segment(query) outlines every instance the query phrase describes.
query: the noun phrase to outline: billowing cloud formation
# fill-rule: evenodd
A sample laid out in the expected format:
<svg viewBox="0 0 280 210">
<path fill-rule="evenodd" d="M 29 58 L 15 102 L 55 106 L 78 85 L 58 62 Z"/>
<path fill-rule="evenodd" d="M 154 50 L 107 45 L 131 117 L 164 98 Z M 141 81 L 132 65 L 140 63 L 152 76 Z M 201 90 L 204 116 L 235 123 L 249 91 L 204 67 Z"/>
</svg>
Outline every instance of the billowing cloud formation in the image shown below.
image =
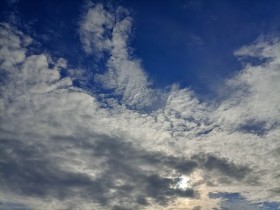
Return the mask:
<svg viewBox="0 0 280 210">
<path fill-rule="evenodd" d="M 70 77 L 61 77 L 60 70 L 68 68 L 66 59 L 52 60 L 48 54 L 33 54 L 27 49 L 32 43 L 32 39 L 8 24 L 2 24 L 0 32 L 1 89 L 0 112 L 1 122 L 0 151 L 0 199 L 3 206 L 23 206 L 27 209 L 155 209 L 177 208 L 202 209 L 220 208 L 218 199 L 208 198 L 208 192 L 238 192 L 250 202 L 258 202 L 269 201 L 280 202 L 279 187 L 280 166 L 278 161 L 280 156 L 280 129 L 279 125 L 280 107 L 280 84 L 280 46 L 278 41 L 269 42 L 261 41 L 240 49 L 235 54 L 242 57 L 252 56 L 263 60 L 261 64 L 246 63 L 243 69 L 235 76 L 227 80 L 223 89 L 225 98 L 218 102 L 201 102 L 190 89 L 184 89 L 174 86 L 166 93 L 152 89 L 139 61 L 130 54 L 128 42 L 132 20 L 127 10 L 121 7 L 112 12 L 100 4 L 89 5 L 81 21 L 79 31 L 82 43 L 86 53 L 107 57 L 106 72 L 96 75 L 96 80 L 106 88 L 112 89 L 116 95 L 105 101 L 98 101 L 98 96 L 74 87 Z M 188 187 L 176 187 L 182 178 L 187 176 L 189 181 Z M 153 111 L 145 112 L 144 107 L 154 106 L 158 98 L 162 100 Z M 121 104 L 116 98 L 122 97 Z"/>
</svg>

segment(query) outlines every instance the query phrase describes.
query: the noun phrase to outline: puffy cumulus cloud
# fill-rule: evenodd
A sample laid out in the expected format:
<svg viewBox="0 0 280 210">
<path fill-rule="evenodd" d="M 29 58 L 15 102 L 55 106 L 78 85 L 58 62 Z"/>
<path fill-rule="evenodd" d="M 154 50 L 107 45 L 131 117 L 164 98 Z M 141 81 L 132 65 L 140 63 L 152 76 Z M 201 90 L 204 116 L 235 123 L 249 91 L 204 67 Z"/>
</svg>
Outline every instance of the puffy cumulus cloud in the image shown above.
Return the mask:
<svg viewBox="0 0 280 210">
<path fill-rule="evenodd" d="M 151 107 L 157 102 L 160 96 L 157 91 L 150 88 L 151 84 L 148 80 L 146 73 L 142 69 L 140 60 L 132 57 L 128 44 L 132 23 L 132 18 L 129 14 L 128 10 L 122 7 L 119 7 L 112 11 L 106 10 L 102 4 L 97 4 L 95 5 L 89 4 L 81 20 L 79 33 L 81 41 L 85 50 L 88 54 L 92 54 L 100 56 L 109 54 L 109 56 L 106 60 L 107 71 L 103 74 L 96 75 L 96 80 L 102 84 L 105 89 L 113 89 L 117 95 L 122 97 L 124 103 L 129 106 L 141 108 L 142 107 Z"/>
<path fill-rule="evenodd" d="M 237 56 L 255 56 L 266 59 L 259 65 L 247 63 L 239 74 L 227 80 L 224 88 L 227 96 L 224 100 L 214 103 L 200 101 L 193 91 L 174 86 L 166 93 L 151 89 L 147 78 L 138 60 L 129 55 L 128 39 L 132 21 L 127 10 L 120 7 L 115 10 L 108 10 L 100 4 L 88 6 L 80 24 L 81 41 L 87 53 L 91 54 L 109 53 L 106 73 L 95 76 L 106 88 L 113 88 L 118 95 L 123 97 L 122 104 L 114 97 L 108 97 L 105 103 L 99 95 L 90 94 L 73 86 L 71 78 L 61 77 L 60 70 L 67 67 L 67 61 L 62 58 L 56 60 L 45 54 L 33 54 L 27 49 L 33 40 L 8 24 L 1 24 L 0 53 L 1 88 L 0 111 L 0 180 L 1 184 L 0 195 L 1 205 L 10 208 L 21 207 L 27 209 L 174 209 L 202 209 L 221 208 L 224 203 L 220 198 L 212 198 L 207 195 L 211 192 L 239 193 L 250 202 L 258 202 L 269 201 L 280 202 L 279 191 L 280 166 L 278 161 L 280 156 L 279 99 L 279 42 L 259 42 L 236 51 Z M 155 103 L 154 99 L 155 93 L 166 100 L 155 110 L 147 112 L 141 108 Z M 181 186 L 183 178 L 188 180 L 188 186 Z M 138 110 L 131 109 L 139 103 Z"/>
</svg>

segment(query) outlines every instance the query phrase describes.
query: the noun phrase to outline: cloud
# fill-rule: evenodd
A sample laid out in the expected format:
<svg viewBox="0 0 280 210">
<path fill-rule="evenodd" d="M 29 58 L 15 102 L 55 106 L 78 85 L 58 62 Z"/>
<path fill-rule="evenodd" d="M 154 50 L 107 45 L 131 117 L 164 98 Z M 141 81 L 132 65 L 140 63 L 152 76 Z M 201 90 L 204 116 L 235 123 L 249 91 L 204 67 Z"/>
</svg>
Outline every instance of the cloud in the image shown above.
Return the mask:
<svg viewBox="0 0 280 210">
<path fill-rule="evenodd" d="M 38 143 L 34 143 L 27 145 L 19 140 L 9 139 L 1 139 L 1 160 L 0 164 L 1 170 L 0 174 L 2 190 L 7 194 L 18 195 L 35 198 L 40 200 L 47 199 L 58 200 L 63 203 L 65 202 L 64 206 L 76 206 L 72 199 L 78 199 L 84 203 L 96 203 L 103 207 L 99 208 L 111 208 L 121 205 L 124 207 L 137 209 L 155 202 L 163 205 L 175 198 L 173 196 L 194 197 L 195 193 L 193 189 L 182 191 L 170 187 L 174 179 L 162 176 L 166 174 L 177 176 L 173 170 L 180 172 L 189 173 L 196 167 L 196 162 L 188 160 L 181 160 L 175 157 L 171 157 L 158 153 L 151 153 L 135 148 L 119 139 L 115 139 L 107 136 L 92 135 L 90 139 L 81 137 L 78 139 L 71 137 L 57 136 L 48 141 L 45 146 L 41 138 Z M 37 206 L 36 209 L 41 209 L 46 208 L 46 203 L 45 206 Z"/>
<path fill-rule="evenodd" d="M 246 128 L 246 126 L 250 125 L 252 131 L 256 130 L 265 132 L 279 126 L 279 117 L 278 117 L 280 108 L 279 104 L 280 98 L 278 92 L 280 88 L 279 82 L 280 78 L 279 65 L 279 60 L 278 55 L 280 51 L 279 42 L 274 40 L 272 43 L 260 41 L 255 44 L 244 47 L 234 53 L 238 56 L 242 56 L 240 58 L 253 57 L 260 59 L 264 58 L 269 59 L 259 65 L 255 65 L 252 63 L 246 63 L 244 69 L 237 75 L 226 82 L 229 87 L 234 90 L 231 96 L 221 104 L 218 110 L 221 117 L 225 118 L 225 124 L 232 128 L 239 129 Z"/>
<path fill-rule="evenodd" d="M 124 116 L 120 107 L 114 107 L 113 113 L 114 117 L 109 109 L 104 109 L 94 97 L 72 86 L 71 78 L 60 78 L 60 68 L 67 68 L 67 62 L 62 59 L 54 60 L 45 54 L 27 54 L 28 48 L 24 43 L 25 35 L 5 23 L 1 29 L 2 35 L 2 55 L 6 55 L 1 57 L 1 70 L 6 76 L 1 86 L 1 163 L 1 198 L 4 204 L 9 200 L 16 206 L 24 206 L 39 209 L 68 208 L 72 209 L 113 208 L 139 208 L 157 203 L 161 205 L 166 205 L 176 197 L 195 197 L 197 193 L 192 189 L 181 191 L 170 187 L 180 173 L 191 173 L 196 166 L 196 162 L 161 152 L 149 151 L 135 143 L 131 144 L 135 137 L 124 134 L 115 126 L 121 127 L 132 120 L 138 114 L 131 111 L 131 118 L 127 123 L 123 120 L 129 116 L 129 109 Z M 145 120 L 149 121 L 147 116 L 137 123 L 145 125 Z M 18 55 L 20 51 L 20 59 L 8 55 Z M 142 132 L 138 132 L 137 137 L 144 131 L 142 127 Z M 124 121 L 122 126 L 120 121 Z"/>
<path fill-rule="evenodd" d="M 254 210 L 274 209 L 278 209 L 279 208 L 279 204 L 271 202 L 259 203 L 253 203 L 253 204 L 246 201 L 246 199 L 245 199 L 237 193 L 210 193 L 210 197 L 215 198 L 223 197 L 224 199 L 221 203 L 222 209 L 229 210 L 239 209 Z"/>
<path fill-rule="evenodd" d="M 82 43 L 85 50 L 88 54 L 94 53 L 94 55 L 102 56 L 109 55 L 106 62 L 107 71 L 103 74 L 96 75 L 96 80 L 102 84 L 105 89 L 113 89 L 117 95 L 121 96 L 123 103 L 129 106 L 139 108 L 152 106 L 156 101 L 160 99 L 156 91 L 151 89 L 151 84 L 148 80 L 146 73 L 142 69 L 140 60 L 134 58 L 130 51 L 128 44 L 132 23 L 132 18 L 129 14 L 128 10 L 122 7 L 118 7 L 113 11 L 111 12 L 105 9 L 103 5 L 99 4 L 93 5 L 90 4 L 82 18 L 79 31 Z"/>
<path fill-rule="evenodd" d="M 250 171 L 251 170 L 247 167 L 241 166 L 237 166 L 232 163 L 230 163 L 226 160 L 225 159 L 221 159 L 212 155 L 206 155 L 208 156 L 202 155 L 198 155 L 194 157 L 196 158 L 201 162 L 202 162 L 204 168 L 211 171 L 212 170 L 217 170 L 226 175 L 227 176 L 237 179 L 243 179 Z"/>
<path fill-rule="evenodd" d="M 113 29 L 113 26 L 115 21 L 115 17 L 109 12 L 105 10 L 104 9 L 102 4 L 97 4 L 91 9 L 87 10 L 83 18 L 82 19 L 80 27 L 80 33 L 81 41 L 83 44 L 84 49 L 87 53 L 91 53 L 95 50 L 95 53 L 101 53 L 105 50 L 109 50 L 111 47 L 111 41 L 107 31 Z M 91 7 L 91 4 L 88 5 Z"/>
<path fill-rule="evenodd" d="M 85 51 L 91 56 L 103 56 L 106 60 L 106 71 L 96 75 L 96 80 L 106 88 L 115 90 L 115 95 L 90 93 L 74 86 L 71 77 L 61 77 L 61 69 L 68 69 L 66 58 L 54 59 L 48 54 L 35 54 L 29 51 L 32 39 L 6 23 L 0 25 L 0 69 L 2 78 L 0 84 L 0 145 L 0 178 L 1 182 L 0 197 L 2 204 L 13 206 L 23 206 L 27 209 L 158 209 L 171 208 L 209 209 L 221 207 L 218 199 L 208 198 L 208 192 L 238 192 L 249 202 L 280 201 L 278 190 L 280 170 L 279 159 L 280 137 L 279 118 L 279 42 L 258 42 L 242 48 L 235 54 L 239 56 L 255 56 L 266 59 L 260 64 L 246 63 L 243 69 L 236 75 L 226 80 L 223 88 L 224 98 L 220 101 L 201 101 L 190 88 L 180 88 L 174 85 L 167 91 L 153 89 L 139 61 L 131 55 L 128 44 L 132 21 L 128 11 L 122 7 L 112 10 L 100 4 L 88 5 L 80 23 L 79 34 Z M 183 175 L 189 177 L 192 187 L 182 190 L 174 187 Z M 147 111 L 149 106 L 154 108 Z"/>
</svg>

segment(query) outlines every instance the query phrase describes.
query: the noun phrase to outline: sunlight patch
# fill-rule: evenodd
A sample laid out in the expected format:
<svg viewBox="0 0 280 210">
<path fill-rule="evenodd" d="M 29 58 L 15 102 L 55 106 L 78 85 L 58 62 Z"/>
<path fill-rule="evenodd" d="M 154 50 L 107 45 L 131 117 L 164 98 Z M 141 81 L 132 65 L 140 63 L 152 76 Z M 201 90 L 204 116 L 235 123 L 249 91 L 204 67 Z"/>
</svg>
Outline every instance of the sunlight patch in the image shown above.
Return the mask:
<svg viewBox="0 0 280 210">
<path fill-rule="evenodd" d="M 192 188 L 192 184 L 191 179 L 189 176 L 181 175 L 180 177 L 176 179 L 176 183 L 173 187 L 174 189 L 178 189 L 179 190 L 184 191 L 188 189 L 191 189 Z"/>
</svg>

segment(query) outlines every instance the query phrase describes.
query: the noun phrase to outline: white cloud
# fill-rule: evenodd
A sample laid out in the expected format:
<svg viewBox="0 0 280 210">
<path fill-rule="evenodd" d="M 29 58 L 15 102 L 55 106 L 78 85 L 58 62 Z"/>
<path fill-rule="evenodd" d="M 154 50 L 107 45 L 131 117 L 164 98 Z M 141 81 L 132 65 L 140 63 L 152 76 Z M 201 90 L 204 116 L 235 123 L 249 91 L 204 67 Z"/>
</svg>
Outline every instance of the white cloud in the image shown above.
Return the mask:
<svg viewBox="0 0 280 210">
<path fill-rule="evenodd" d="M 132 19 L 129 15 L 129 11 L 120 6 L 113 12 L 108 11 L 100 4 L 92 6 L 90 5 L 82 19 L 80 29 L 81 40 L 85 50 L 88 54 L 96 51 L 100 54 L 106 52 L 110 54 L 107 63 L 107 72 L 96 76 L 96 80 L 102 83 L 105 88 L 110 89 L 114 89 L 117 95 L 121 95 L 123 98 L 123 102 L 130 106 L 139 107 L 151 106 L 157 99 L 156 91 L 152 90 L 148 81 L 146 73 L 142 69 L 140 60 L 134 58 L 129 52 L 128 42 L 132 25 Z"/>
<path fill-rule="evenodd" d="M 1 30 L 1 32 L 0 43 L 2 47 L 0 53 L 1 64 L 1 68 L 11 68 L 15 65 L 21 62 L 25 59 L 25 49 L 21 47 L 27 44 L 32 40 L 29 37 L 25 36 L 20 32 L 13 29 L 12 27 L 5 23 L 1 23 L 1 27 L 6 28 L 6 30 Z"/>
<path fill-rule="evenodd" d="M 256 44 L 242 48 L 235 53 L 236 55 L 244 57 L 247 56 L 256 57 L 260 59 L 263 58 L 269 59 L 260 65 L 255 65 L 247 63 L 243 70 L 237 75 L 227 81 L 227 84 L 233 91 L 232 95 L 222 103 L 218 110 L 219 119 L 230 129 L 237 129 L 241 126 L 250 124 L 257 127 L 258 130 L 269 130 L 275 127 L 279 127 L 280 121 L 280 97 L 279 93 L 280 87 L 280 62 L 279 58 L 280 48 L 279 42 L 268 43 L 266 42 L 256 43 Z"/>
<path fill-rule="evenodd" d="M 80 34 L 81 40 L 83 44 L 84 49 L 87 53 L 91 53 L 94 51 L 98 53 L 111 48 L 111 43 L 110 38 L 107 33 L 108 33 L 108 30 L 112 30 L 115 20 L 114 16 L 110 13 L 105 10 L 104 9 L 102 4 L 97 4 L 97 5 L 86 11 L 86 12 L 82 19 L 80 27 Z"/>
<path fill-rule="evenodd" d="M 213 105 L 206 101 L 200 101 L 191 89 L 181 89 L 175 86 L 167 93 L 152 89 L 140 61 L 130 56 L 128 43 L 132 20 L 127 10 L 120 7 L 114 12 L 109 12 L 100 4 L 90 6 L 83 17 L 80 28 L 81 40 L 87 53 L 101 53 L 105 51 L 110 53 L 107 64 L 107 73 L 95 77 L 107 88 L 114 88 L 116 93 L 123 96 L 123 103 L 119 104 L 114 97 L 103 103 L 94 96 L 74 87 L 70 78 L 60 78 L 60 68 L 68 68 L 66 59 L 52 60 L 50 55 L 42 54 L 27 55 L 27 45 L 31 44 L 32 39 L 6 24 L 1 25 L 0 51 L 1 71 L 6 78 L 1 83 L 0 118 L 1 142 L 5 159 L 0 163 L 5 167 L 8 163 L 12 168 L 6 168 L 7 173 L 14 173 L 21 168 L 22 175 L 12 179 L 6 177 L 0 192 L 1 202 L 11 201 L 25 204 L 36 209 L 54 209 L 63 208 L 88 209 L 111 209 L 118 204 L 132 208 L 160 208 L 160 202 L 166 201 L 170 207 L 186 205 L 218 207 L 218 201 L 207 198 L 207 192 L 239 192 L 251 201 L 273 201 L 280 202 L 279 187 L 280 166 L 278 162 L 280 144 L 278 140 L 280 135 L 279 119 L 280 63 L 279 42 L 265 43 L 255 43 L 236 52 L 238 56 L 255 56 L 268 58 L 260 65 L 248 64 L 234 77 L 227 80 L 225 88 L 229 93 L 226 99 Z M 173 181 L 180 176 L 189 176 L 194 191 L 201 194 L 201 199 L 197 199 L 191 191 L 187 191 L 186 197 L 173 189 Z M 156 93 L 161 98 L 166 98 L 165 103 L 156 110 L 147 112 L 139 108 L 153 104 Z M 37 178 L 42 180 L 36 184 L 48 183 L 48 187 L 36 190 L 32 181 Z M 12 183 L 17 183 L 20 189 L 14 189 Z M 130 109 L 129 106 L 138 106 L 139 110 Z M 154 194 L 168 192 L 158 197 Z M 22 165 L 18 165 L 17 159 L 21 159 Z M 25 186 L 26 180 L 32 182 Z M 48 179 L 42 173 L 50 175 Z M 259 134 L 256 130 L 264 130 Z M 33 173 L 29 167 L 34 167 Z M 179 198 L 169 198 L 174 195 Z M 99 193 L 93 190 L 98 189 Z"/>
</svg>

